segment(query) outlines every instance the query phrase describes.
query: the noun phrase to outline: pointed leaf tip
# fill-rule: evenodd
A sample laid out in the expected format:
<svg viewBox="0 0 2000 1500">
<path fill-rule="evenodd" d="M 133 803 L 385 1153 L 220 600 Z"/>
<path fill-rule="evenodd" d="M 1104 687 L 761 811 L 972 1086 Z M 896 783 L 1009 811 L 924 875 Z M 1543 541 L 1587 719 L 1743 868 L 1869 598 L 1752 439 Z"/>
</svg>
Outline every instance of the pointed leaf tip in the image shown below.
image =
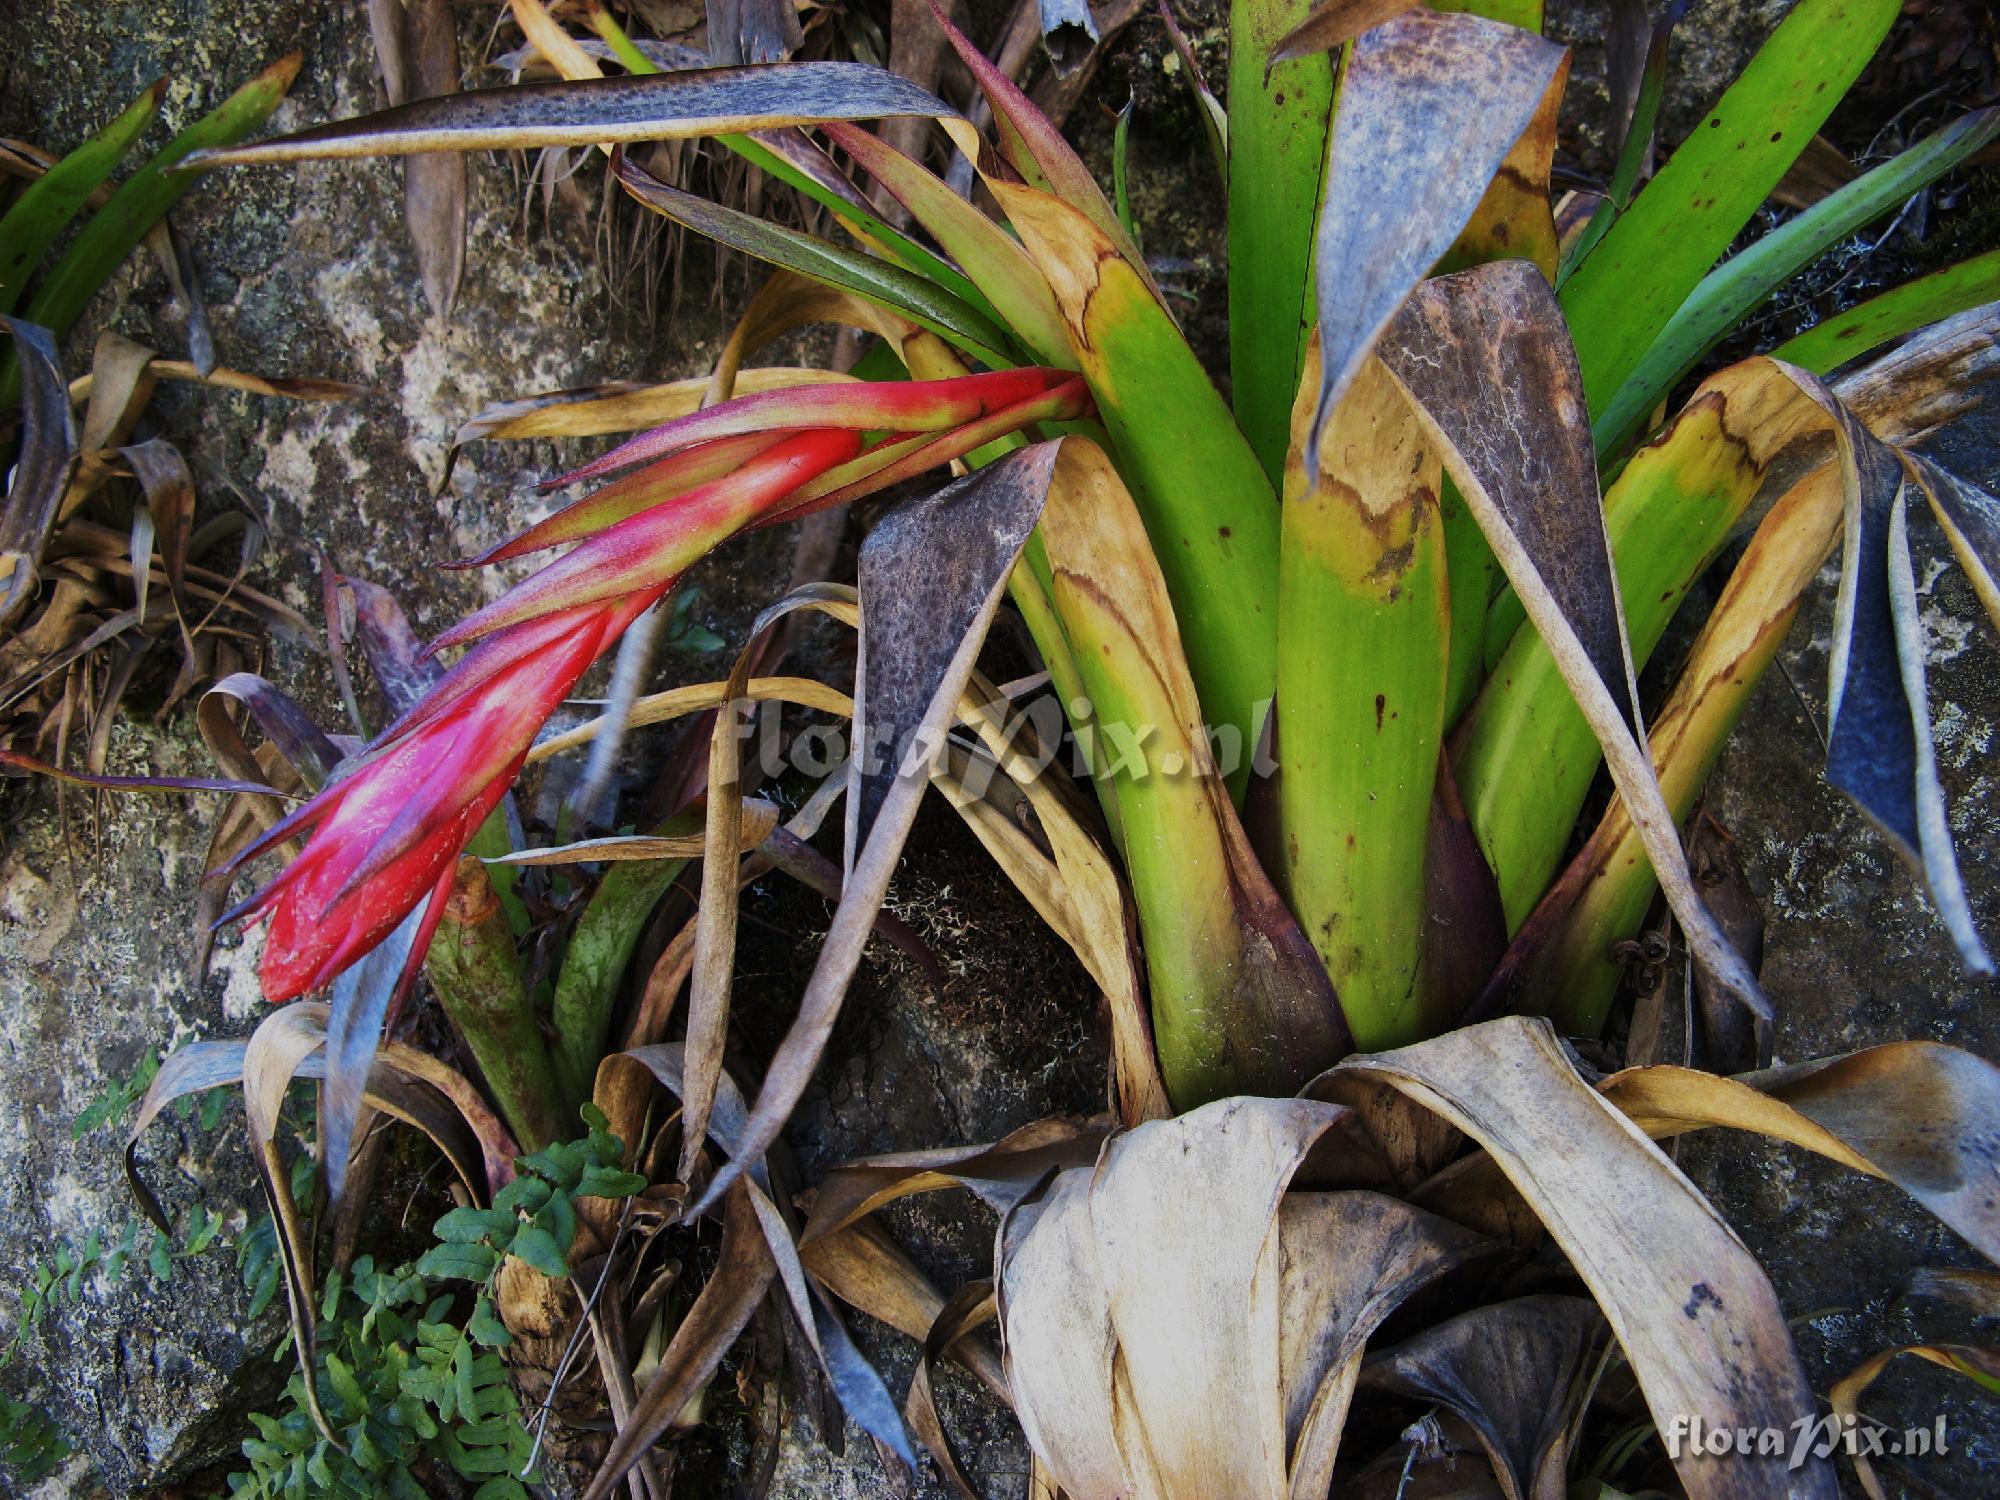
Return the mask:
<svg viewBox="0 0 2000 1500">
<path fill-rule="evenodd" d="M 1475 16 L 1417 8 L 1375 27 L 1356 41 L 1343 79 L 1330 152 L 1317 243 L 1317 279 L 1323 350 L 1322 388 L 1307 453 L 1309 477 L 1317 479 L 1320 433 L 1385 329 L 1411 292 L 1468 223 L 1509 150 L 1529 125 L 1563 62 L 1567 50 L 1535 34 Z"/>
<path fill-rule="evenodd" d="M 874 119 L 899 116 L 957 118 L 957 112 L 923 88 L 881 68 L 855 62 L 828 61 L 698 69 L 652 75 L 527 84 L 424 99 L 252 144 L 200 151 L 186 159 L 189 168 L 442 151 L 581 146 L 734 134 L 808 124 L 824 119 Z"/>
</svg>

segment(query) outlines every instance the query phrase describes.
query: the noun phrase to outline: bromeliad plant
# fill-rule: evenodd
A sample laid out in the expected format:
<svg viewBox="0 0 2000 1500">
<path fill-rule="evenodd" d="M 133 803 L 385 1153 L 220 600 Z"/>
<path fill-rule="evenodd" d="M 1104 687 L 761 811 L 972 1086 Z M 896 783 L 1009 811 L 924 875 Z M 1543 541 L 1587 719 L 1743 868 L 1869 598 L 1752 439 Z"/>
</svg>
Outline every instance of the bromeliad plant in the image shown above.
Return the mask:
<svg viewBox="0 0 2000 1500">
<path fill-rule="evenodd" d="M 1988 609 L 2000 618 L 2000 507 L 1901 446 L 1966 408 L 2000 325 L 1991 255 L 1893 291 L 1666 404 L 1719 340 L 1792 272 L 1990 143 L 2000 115 L 1969 115 L 1723 258 L 1886 34 L 1896 0 L 1802 0 L 1692 135 L 1643 186 L 1667 50 L 1658 31 L 1616 174 L 1596 201 L 1551 203 L 1550 168 L 1567 61 L 1528 0 L 1464 6 L 1238 0 L 1226 114 L 1233 400 L 1226 402 L 1183 337 L 1128 229 L 1077 156 L 999 68 L 938 17 L 992 117 L 992 138 L 919 88 L 858 65 L 786 64 L 659 75 L 599 8 L 591 22 L 629 75 L 613 79 L 532 0 L 515 0 L 524 32 L 571 82 L 436 99 L 202 158 L 203 163 L 595 143 L 638 203 L 779 267 L 729 344 L 703 411 L 689 392 L 563 393 L 487 414 L 471 436 L 582 435 L 672 418 L 559 481 L 618 477 L 481 561 L 578 544 L 437 642 L 474 649 L 393 726 L 241 858 L 310 832 L 310 843 L 242 913 L 271 913 L 262 972 L 273 1000 L 335 983 L 328 1073 L 361 1078 L 391 987 L 343 1004 L 339 978 L 394 931 L 407 978 L 464 885 L 457 860 L 523 766 L 538 725 L 611 642 L 716 542 L 962 460 L 971 477 L 885 515 L 863 551 L 858 602 L 820 588 L 786 600 L 859 623 L 844 884 L 819 965 L 753 1106 L 735 1099 L 722 1065 L 745 812 L 736 724 L 755 662 L 673 708 L 723 707 L 709 758 L 701 908 L 680 969 L 654 969 L 635 1068 L 606 1061 L 602 1017 L 554 1024 L 623 1140 L 655 1078 L 682 1097 L 677 1168 L 689 1214 L 725 1218 L 724 1263 L 629 1409 L 593 1494 L 606 1493 L 699 1390 L 776 1277 L 801 1325 L 828 1339 L 823 1287 L 912 1329 L 1010 1395 L 1050 1476 L 1073 1495 L 1324 1494 L 1358 1393 L 1416 1396 L 1452 1414 L 1431 1447 L 1391 1446 L 1387 1480 L 1483 1451 L 1504 1494 L 1556 1493 L 1579 1458 L 1603 1371 L 1591 1302 L 1563 1293 L 1476 1307 L 1370 1358 L 1365 1347 L 1387 1312 L 1465 1260 L 1554 1240 L 1608 1323 L 1652 1414 L 1787 1429 L 1812 1402 L 1764 1275 L 1648 1137 L 1719 1123 L 1762 1130 L 1902 1183 L 1989 1254 L 2000 1224 L 1974 1191 L 2000 1095 L 1992 1068 L 1944 1048 L 1893 1049 L 1741 1081 L 1659 1066 L 1586 1082 L 1547 1023 L 1595 1036 L 1619 983 L 1614 953 L 1662 893 L 1707 1001 L 1698 1054 L 1717 1064 L 1767 1061 L 1769 1006 L 1691 876 L 1678 825 L 1827 557 L 1844 557 L 1830 680 L 1828 772 L 1918 869 L 1967 963 L 1990 968 L 1959 882 L 1931 741 L 1907 515 L 1924 495 Z M 1044 1125 L 987 1152 L 864 1163 L 824 1185 L 797 1250 L 765 1163 L 824 1046 L 924 786 L 935 778 L 1107 992 L 1121 1134 Z M 956 1176 L 1003 1209 L 994 1300 L 916 1296 L 864 1219 L 884 1199 Z M 780 229 L 658 182 L 619 148 L 684 135 L 725 137 L 831 211 L 852 246 Z M 1093 771 L 1103 840 L 973 665 L 1003 590 L 1022 613 Z M 741 367 L 778 332 L 831 320 L 879 335 L 875 385 Z M 1635 681 L 1692 586 L 1748 524 L 1750 542 L 1650 726 Z M 1832 1493 L 1828 1467 L 1683 1460 L 1677 1478 L 1693 1494 Z M 976 204 L 857 122 L 908 115 L 937 118 L 984 188 Z M 906 1411 L 948 1468 L 924 1367 Z M 897 1448 L 902 1427 L 850 1381 L 856 1417 Z M 1600 764 L 1615 796 L 1566 864 Z M 683 973 L 692 974 L 684 1044 L 658 1046 Z M 998 1312 L 1005 1374 L 967 1336 Z"/>
</svg>

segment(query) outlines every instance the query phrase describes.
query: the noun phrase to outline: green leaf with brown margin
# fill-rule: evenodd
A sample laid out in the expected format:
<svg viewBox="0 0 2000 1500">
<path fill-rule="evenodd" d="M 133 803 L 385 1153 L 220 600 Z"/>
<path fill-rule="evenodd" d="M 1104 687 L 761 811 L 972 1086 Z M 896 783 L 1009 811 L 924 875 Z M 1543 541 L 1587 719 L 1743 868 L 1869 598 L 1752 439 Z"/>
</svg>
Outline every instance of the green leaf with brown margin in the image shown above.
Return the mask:
<svg viewBox="0 0 2000 1500">
<path fill-rule="evenodd" d="M 1319 384 L 1317 339 L 1308 346 L 1287 461 L 1278 596 L 1277 773 L 1278 837 L 1273 875 L 1324 963 L 1359 1049 L 1373 1050 L 1414 1041 L 1450 1023 L 1422 961 L 1432 916 L 1426 898 L 1434 776 L 1442 752 L 1450 610 L 1440 495 L 1442 467 L 1403 391 L 1376 360 L 1365 364 L 1323 431 L 1317 483 L 1308 479 L 1308 452 Z"/>
<path fill-rule="evenodd" d="M 1324 968 L 1254 854 L 1219 773 L 1196 684 L 1180 645 L 1189 638 L 1131 497 L 1109 457 L 1086 440 L 1068 439 L 1041 530 L 1051 569 L 1051 602 L 1073 649 L 1091 708 L 1088 728 L 1105 757 L 1099 790 L 1117 804 L 1123 852 L 1144 939 L 1158 1055 L 1170 1098 L 1182 1110 L 1231 1093 L 1285 1094 L 1351 1047 L 1346 1021 Z"/>
<path fill-rule="evenodd" d="M 1147 531 L 1182 631 L 1180 642 L 1209 723 L 1235 737 L 1236 749 L 1224 774 L 1233 795 L 1241 795 L 1275 681 L 1276 607 L 1280 515 L 1268 478 L 1208 375 L 1153 292 L 1087 216 L 1058 197 L 990 175 L 985 180 L 1050 283 L 1070 328 L 1071 342 Z"/>
</svg>

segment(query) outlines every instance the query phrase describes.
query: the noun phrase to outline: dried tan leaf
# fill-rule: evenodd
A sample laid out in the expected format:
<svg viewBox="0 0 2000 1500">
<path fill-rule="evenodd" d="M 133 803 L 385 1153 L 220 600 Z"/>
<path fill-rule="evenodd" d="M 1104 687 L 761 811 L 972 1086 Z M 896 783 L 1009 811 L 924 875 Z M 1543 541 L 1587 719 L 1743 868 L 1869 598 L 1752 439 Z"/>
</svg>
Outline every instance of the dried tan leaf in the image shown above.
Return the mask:
<svg viewBox="0 0 2000 1500">
<path fill-rule="evenodd" d="M 1482 1145 L 1543 1223 L 1595 1297 L 1625 1352 L 1656 1421 L 1663 1429 L 1677 1414 L 1710 1413 L 1719 1425 L 1786 1428 L 1813 1415 L 1814 1404 L 1781 1309 L 1763 1272 L 1736 1236 L 1665 1155 L 1581 1079 L 1545 1021 L 1511 1017 L 1465 1029 L 1398 1051 L 1353 1059 L 1343 1066 L 1378 1076 L 1445 1117 Z M 1676 1469 L 1693 1500 L 1779 1493 L 1832 1497 L 1836 1492 L 1831 1466 L 1820 1460 L 1789 1471 L 1783 1457 L 1744 1455 L 1726 1465 L 1702 1462 L 1685 1449 Z"/>
</svg>

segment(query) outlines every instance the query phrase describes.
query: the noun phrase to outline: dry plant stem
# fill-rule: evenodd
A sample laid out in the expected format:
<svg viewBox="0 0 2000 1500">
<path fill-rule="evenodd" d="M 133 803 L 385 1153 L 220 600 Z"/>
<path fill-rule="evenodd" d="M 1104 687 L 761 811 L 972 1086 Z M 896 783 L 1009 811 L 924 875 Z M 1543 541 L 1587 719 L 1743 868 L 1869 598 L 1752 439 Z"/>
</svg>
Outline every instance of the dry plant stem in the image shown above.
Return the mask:
<svg viewBox="0 0 2000 1500">
<path fill-rule="evenodd" d="M 522 982 L 513 935 L 480 861 L 468 855 L 460 861 L 456 886 L 448 901 L 427 961 L 434 993 L 474 1057 L 498 1108 L 521 1146 L 532 1153 L 561 1137 L 560 1092 L 531 998 Z"/>
</svg>

